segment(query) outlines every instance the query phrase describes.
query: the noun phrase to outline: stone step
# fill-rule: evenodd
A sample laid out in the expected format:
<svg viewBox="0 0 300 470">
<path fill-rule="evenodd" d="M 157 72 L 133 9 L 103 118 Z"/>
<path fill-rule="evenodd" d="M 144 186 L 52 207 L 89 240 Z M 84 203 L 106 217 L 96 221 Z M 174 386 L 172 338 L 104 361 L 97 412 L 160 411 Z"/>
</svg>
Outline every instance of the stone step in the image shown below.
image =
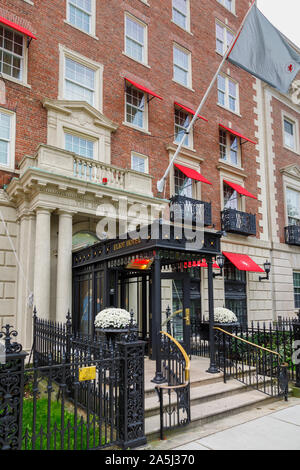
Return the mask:
<svg viewBox="0 0 300 470">
<path fill-rule="evenodd" d="M 235 395 L 239 393 L 243 393 L 249 390 L 249 387 L 236 380 L 231 380 L 225 384 L 223 382 L 207 383 L 203 383 L 199 385 L 191 387 L 190 392 L 190 396 L 191 406 L 198 404 L 215 400 L 223 397 Z M 154 414 L 159 414 L 159 402 L 158 395 L 157 394 L 145 397 L 145 417 L 156 415 Z M 171 397 L 171 403 L 176 403 L 176 396 L 174 392 Z"/>
<path fill-rule="evenodd" d="M 194 426 L 199 425 L 217 420 L 229 415 L 233 415 L 252 408 L 263 405 L 272 401 L 278 400 L 278 397 L 271 397 L 255 390 L 249 390 L 245 385 L 244 388 L 247 389 L 242 391 L 230 385 L 226 384 L 229 388 L 228 389 L 229 395 L 215 397 L 212 400 L 201 398 L 198 404 L 196 399 L 191 405 L 191 422 L 188 426 L 189 430 Z M 158 437 L 160 428 L 160 418 L 159 413 L 147 417 L 145 420 L 145 430 L 148 440 L 150 440 Z M 182 428 L 177 428 L 172 432 L 182 432 Z M 230 395 L 229 389 L 231 389 L 231 393 Z"/>
</svg>

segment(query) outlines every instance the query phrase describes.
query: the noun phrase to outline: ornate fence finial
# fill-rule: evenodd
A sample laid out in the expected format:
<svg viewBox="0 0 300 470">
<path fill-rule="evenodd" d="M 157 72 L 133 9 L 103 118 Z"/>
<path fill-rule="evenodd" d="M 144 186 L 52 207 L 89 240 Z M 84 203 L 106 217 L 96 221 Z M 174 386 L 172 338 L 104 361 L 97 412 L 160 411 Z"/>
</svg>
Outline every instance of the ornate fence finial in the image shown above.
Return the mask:
<svg viewBox="0 0 300 470">
<path fill-rule="evenodd" d="M 17 331 L 13 329 L 13 327 L 8 324 L 4 326 L 3 326 L 0 332 L 0 339 L 4 337 L 5 347 L 5 353 L 8 354 L 13 354 L 18 353 L 22 351 L 22 345 L 16 342 L 12 342 L 12 337 L 16 337 L 18 335 Z"/>
</svg>

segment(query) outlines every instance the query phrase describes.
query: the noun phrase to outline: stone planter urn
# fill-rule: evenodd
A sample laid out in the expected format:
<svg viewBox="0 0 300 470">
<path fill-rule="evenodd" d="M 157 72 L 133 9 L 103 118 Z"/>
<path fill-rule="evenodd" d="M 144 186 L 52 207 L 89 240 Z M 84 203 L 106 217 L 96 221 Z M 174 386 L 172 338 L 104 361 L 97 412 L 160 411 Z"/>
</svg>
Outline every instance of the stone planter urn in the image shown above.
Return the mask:
<svg viewBox="0 0 300 470">
<path fill-rule="evenodd" d="M 130 329 L 131 334 L 136 333 L 137 335 L 137 329 L 133 319 L 134 315 L 133 310 L 130 313 L 123 309 L 116 308 L 112 308 L 114 307 L 105 309 L 98 313 L 95 319 L 95 332 L 102 337 L 104 343 L 109 346 L 111 345 L 115 350 L 116 343 L 120 342 L 126 338 Z"/>
</svg>

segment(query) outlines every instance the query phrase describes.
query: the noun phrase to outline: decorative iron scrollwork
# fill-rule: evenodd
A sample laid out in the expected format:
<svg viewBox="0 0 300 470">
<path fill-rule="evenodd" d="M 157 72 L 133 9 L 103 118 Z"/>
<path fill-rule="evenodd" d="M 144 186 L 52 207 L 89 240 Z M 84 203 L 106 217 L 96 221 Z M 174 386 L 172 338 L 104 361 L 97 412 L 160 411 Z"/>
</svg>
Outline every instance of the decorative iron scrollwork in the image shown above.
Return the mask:
<svg viewBox="0 0 300 470">
<path fill-rule="evenodd" d="M 18 335 L 17 331 L 13 329 L 13 327 L 7 324 L 7 325 L 3 326 L 0 332 L 0 339 L 4 339 L 5 347 L 5 353 L 8 354 L 13 354 L 20 353 L 22 350 L 22 345 L 16 342 L 12 342 L 12 337 L 14 337 L 18 336 Z"/>
</svg>

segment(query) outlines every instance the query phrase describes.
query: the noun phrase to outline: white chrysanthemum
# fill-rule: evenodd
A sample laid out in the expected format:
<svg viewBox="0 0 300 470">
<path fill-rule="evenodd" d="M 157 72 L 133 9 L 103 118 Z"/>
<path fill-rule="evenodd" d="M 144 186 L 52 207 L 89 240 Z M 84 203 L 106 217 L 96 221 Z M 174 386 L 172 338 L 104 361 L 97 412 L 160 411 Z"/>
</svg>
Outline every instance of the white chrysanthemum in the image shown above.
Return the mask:
<svg viewBox="0 0 300 470">
<path fill-rule="evenodd" d="M 95 327 L 104 329 L 108 328 L 121 329 L 128 327 L 131 319 L 129 312 L 123 309 L 117 308 L 107 308 L 98 313 L 95 319 Z"/>
<path fill-rule="evenodd" d="M 225 308 L 219 307 L 214 309 L 214 321 L 217 323 L 236 323 L 238 320 L 235 314 L 230 310 Z"/>
</svg>

